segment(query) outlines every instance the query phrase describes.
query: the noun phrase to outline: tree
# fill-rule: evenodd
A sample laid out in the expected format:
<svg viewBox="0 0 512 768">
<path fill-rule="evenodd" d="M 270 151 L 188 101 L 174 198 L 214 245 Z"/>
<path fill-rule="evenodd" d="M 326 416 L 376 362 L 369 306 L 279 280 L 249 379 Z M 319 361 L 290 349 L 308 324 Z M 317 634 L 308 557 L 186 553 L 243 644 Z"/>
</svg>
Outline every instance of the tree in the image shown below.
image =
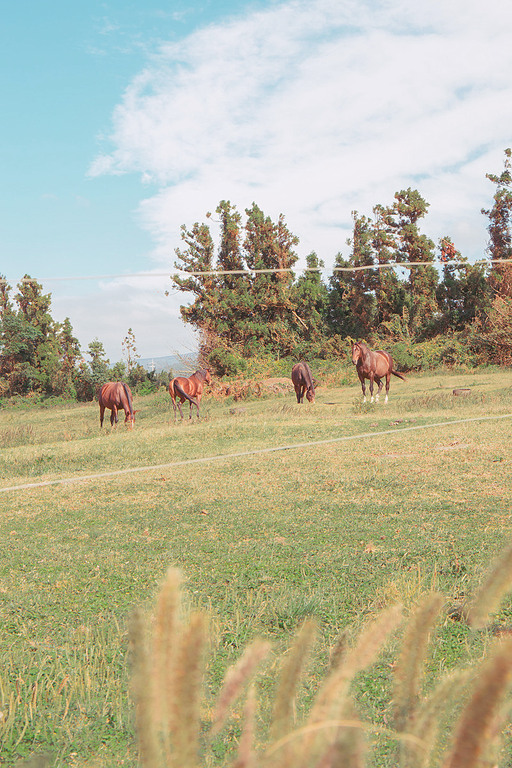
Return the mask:
<svg viewBox="0 0 512 768">
<path fill-rule="evenodd" d="M 415 265 L 408 267 L 409 273 L 408 280 L 401 286 L 398 278 L 387 271 L 386 275 L 380 274 L 377 292 L 377 300 L 381 316 L 387 320 L 392 313 L 403 317 L 403 308 L 407 305 L 411 332 L 418 342 L 435 331 L 439 310 L 436 298 L 436 289 L 438 281 L 438 273 L 433 265 L 435 250 L 434 242 L 419 232 L 417 221 L 426 214 L 429 205 L 422 197 L 418 191 L 409 188 L 395 193 L 395 199 L 392 205 L 386 208 L 377 205 L 374 210 L 377 215 L 376 237 L 374 241 L 380 264 L 393 260 L 398 263 L 411 262 Z"/>
<path fill-rule="evenodd" d="M 489 286 L 486 279 L 485 269 L 483 265 L 471 265 L 455 247 L 450 237 L 443 237 L 438 244 L 441 253 L 440 260 L 443 264 L 443 279 L 439 282 L 436 293 L 440 314 L 438 330 L 445 333 L 449 331 L 462 331 L 479 316 L 489 308 L 490 298 Z M 457 264 L 450 264 L 449 261 L 457 261 Z"/>
<path fill-rule="evenodd" d="M 376 290 L 379 284 L 379 275 L 377 270 L 370 268 L 375 265 L 376 257 L 373 246 L 374 234 L 374 228 L 370 219 L 365 216 L 360 216 L 357 211 L 351 211 L 354 224 L 352 237 L 347 240 L 347 244 L 352 248 L 347 265 L 338 254 L 335 265 L 339 271 L 334 271 L 330 284 L 333 293 L 330 302 L 331 308 L 337 292 L 340 296 L 341 304 L 339 309 L 333 308 L 332 316 L 338 315 L 343 319 L 341 324 L 347 335 L 363 338 L 367 336 L 375 325 L 376 315 Z M 340 271 L 344 267 L 353 267 L 353 271 Z"/>
<path fill-rule="evenodd" d="M 252 299 L 251 316 L 248 326 L 250 333 L 248 352 L 268 351 L 278 356 L 290 353 L 296 343 L 297 323 L 290 294 L 294 278 L 292 269 L 298 258 L 294 250 L 299 241 L 289 230 L 281 213 L 276 224 L 253 202 L 252 208 L 246 210 L 247 219 L 245 227 L 246 236 L 244 242 L 245 260 L 249 269 L 258 270 L 252 278 L 250 294 Z"/>
<path fill-rule="evenodd" d="M 12 303 L 9 297 L 10 286 L 3 283 L 0 300 L 0 344 L 1 350 L 0 373 L 3 383 L 1 389 L 9 394 L 25 394 L 33 390 L 50 395 L 58 390 L 58 373 L 60 365 L 58 337 L 59 324 L 54 321 L 50 313 L 51 295 L 42 293 L 42 286 L 26 274 L 18 285 L 18 291 Z"/>
<path fill-rule="evenodd" d="M 282 272 L 257 272 L 253 274 L 203 274 L 186 277 L 175 275 L 171 278 L 180 291 L 193 293 L 194 299 L 190 305 L 180 307 L 182 318 L 198 329 L 201 336 L 201 351 L 207 355 L 215 348 L 224 346 L 237 350 L 243 357 L 267 350 L 281 355 L 293 347 L 296 322 L 293 316 L 290 295 L 293 276 L 290 270 L 297 258 L 293 248 L 299 240 L 289 232 L 281 214 L 276 224 L 254 204 L 246 213 L 247 219 L 243 228 L 241 217 L 229 201 L 222 201 L 215 211 L 220 217 L 220 244 L 216 255 L 214 242 L 208 226 L 196 224 L 190 230 L 182 226 L 182 238 L 187 247 L 175 250 L 179 260 L 176 264 L 178 268 L 194 272 L 258 270 L 282 269 Z"/>
<path fill-rule="evenodd" d="M 127 334 L 122 342 L 122 347 L 126 357 L 128 374 L 131 372 L 140 356 L 137 351 L 136 344 L 135 335 L 131 327 L 129 328 Z"/>
<path fill-rule="evenodd" d="M 312 252 L 306 257 L 307 269 L 297 280 L 291 288 L 291 301 L 294 308 L 292 312 L 298 324 L 297 331 L 300 338 L 298 356 L 307 356 L 319 350 L 327 334 L 327 310 L 329 298 L 329 293 L 327 287 L 322 279 L 320 269 L 324 267 L 324 263 L 318 259 L 316 253 Z"/>
<path fill-rule="evenodd" d="M 492 174 L 486 174 L 486 178 L 493 182 L 497 188 L 494 197 L 494 203 L 491 209 L 482 209 L 482 213 L 489 218 L 489 241 L 487 251 L 492 260 L 512 259 L 512 185 L 511 162 L 512 151 L 509 147 L 505 152 L 504 169 L 500 176 Z M 501 296 L 512 296 L 512 263 L 497 263 L 491 265 L 489 280 L 492 289 Z"/>
<path fill-rule="evenodd" d="M 75 384 L 77 369 L 77 364 L 80 359 L 81 355 L 80 345 L 78 340 L 74 335 L 70 320 L 67 316 L 63 323 L 58 325 L 57 338 L 59 361 L 60 365 L 54 383 L 54 392 L 69 397 L 76 397 L 76 389 Z"/>
</svg>

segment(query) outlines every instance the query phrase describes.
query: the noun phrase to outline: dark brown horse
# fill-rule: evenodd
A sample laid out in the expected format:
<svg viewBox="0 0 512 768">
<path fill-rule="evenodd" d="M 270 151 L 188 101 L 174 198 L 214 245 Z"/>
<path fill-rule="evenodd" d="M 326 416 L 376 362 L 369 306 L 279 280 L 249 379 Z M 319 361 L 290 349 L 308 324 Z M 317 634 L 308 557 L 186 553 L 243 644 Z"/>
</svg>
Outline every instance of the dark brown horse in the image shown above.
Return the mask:
<svg viewBox="0 0 512 768">
<path fill-rule="evenodd" d="M 132 394 L 128 385 L 122 382 L 110 382 L 103 385 L 100 391 L 99 397 L 100 415 L 100 428 L 103 424 L 104 412 L 106 408 L 111 410 L 110 422 L 112 426 L 118 423 L 118 410 L 124 410 L 125 414 L 125 422 L 131 428 L 133 428 L 135 417 L 135 412 L 133 408 Z"/>
<path fill-rule="evenodd" d="M 363 402 L 366 402 L 366 394 L 365 379 L 369 379 L 370 383 L 370 388 L 371 402 L 373 402 L 373 394 L 374 380 L 378 385 L 378 389 L 375 399 L 377 403 L 383 384 L 384 376 L 386 380 L 386 393 L 385 402 L 388 403 L 388 396 L 391 374 L 405 381 L 405 377 L 393 369 L 393 361 L 390 354 L 382 350 L 374 351 L 370 350 L 363 342 L 356 342 L 352 344 L 352 361 L 356 366 L 357 372 L 361 383 L 363 395 Z"/>
<path fill-rule="evenodd" d="M 192 405 L 195 405 L 197 409 L 197 416 L 199 419 L 199 404 L 202 396 L 205 383 L 211 383 L 211 377 L 209 371 L 205 369 L 197 370 L 191 377 L 176 377 L 172 379 L 169 385 L 169 391 L 173 404 L 175 416 L 175 420 L 177 419 L 176 404 L 180 410 L 181 419 L 183 419 L 183 414 L 181 404 L 187 400 L 190 402 L 190 407 L 189 418 L 192 419 Z"/>
<path fill-rule="evenodd" d="M 304 393 L 309 402 L 313 404 L 315 397 L 315 387 L 311 371 L 307 363 L 303 361 L 301 361 L 293 366 L 291 374 L 292 383 L 293 383 L 298 403 L 303 403 Z"/>
</svg>

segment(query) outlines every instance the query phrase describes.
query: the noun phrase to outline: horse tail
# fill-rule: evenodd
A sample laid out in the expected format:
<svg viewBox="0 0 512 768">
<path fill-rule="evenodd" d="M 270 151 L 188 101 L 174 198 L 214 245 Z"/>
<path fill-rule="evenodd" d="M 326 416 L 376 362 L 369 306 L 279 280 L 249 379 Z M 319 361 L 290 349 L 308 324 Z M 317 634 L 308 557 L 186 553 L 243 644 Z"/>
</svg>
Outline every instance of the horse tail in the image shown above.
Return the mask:
<svg viewBox="0 0 512 768">
<path fill-rule="evenodd" d="M 391 372 L 393 375 L 403 380 L 403 381 L 407 381 L 406 377 L 400 373 L 392 369 Z"/>
<path fill-rule="evenodd" d="M 198 403 L 195 398 L 194 398 L 186 393 L 178 381 L 174 381 L 174 388 L 177 393 L 188 400 L 191 403 L 197 406 L 198 408 Z"/>
<path fill-rule="evenodd" d="M 314 394 L 315 387 L 311 371 L 308 364 L 304 362 L 304 368 L 305 376 L 307 387 L 313 391 Z"/>
<path fill-rule="evenodd" d="M 130 415 L 133 420 L 134 418 L 133 404 L 132 400 L 131 393 L 127 385 L 123 382 L 122 383 L 122 384 L 128 403 Z"/>
</svg>

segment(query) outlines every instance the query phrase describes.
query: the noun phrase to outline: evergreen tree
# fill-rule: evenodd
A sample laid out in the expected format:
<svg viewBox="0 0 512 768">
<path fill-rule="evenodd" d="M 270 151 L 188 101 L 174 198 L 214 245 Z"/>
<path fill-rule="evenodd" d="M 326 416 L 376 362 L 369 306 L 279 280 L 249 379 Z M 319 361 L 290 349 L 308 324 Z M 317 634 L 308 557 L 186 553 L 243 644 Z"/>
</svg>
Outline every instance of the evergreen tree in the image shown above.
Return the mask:
<svg viewBox="0 0 512 768">
<path fill-rule="evenodd" d="M 442 280 L 438 284 L 436 295 L 441 315 L 438 330 L 444 333 L 451 331 L 462 331 L 489 307 L 490 301 L 490 292 L 483 265 L 471 265 L 456 248 L 449 237 L 440 239 L 441 262 L 444 263 Z M 450 260 L 463 262 L 458 264 L 449 264 Z"/>
<path fill-rule="evenodd" d="M 42 293 L 42 286 L 26 274 L 18 285 L 18 293 L 14 296 L 14 305 L 8 296 L 10 288 L 4 282 L 1 294 L 0 305 L 1 320 L 0 341 L 2 356 L 0 363 L 0 377 L 4 380 L 1 389 L 11 394 L 24 394 L 34 391 L 50 394 L 56 389 L 60 364 L 57 334 L 59 326 L 50 315 L 51 295 Z"/>
<path fill-rule="evenodd" d="M 485 174 L 487 178 L 495 184 L 497 188 L 494 197 L 494 204 L 490 210 L 482 209 L 482 213 L 490 219 L 488 228 L 489 236 L 488 252 L 491 259 L 512 259 L 512 185 L 511 162 L 512 151 L 509 147 L 505 152 L 504 169 L 500 176 L 492 174 Z M 512 297 L 512 263 L 492 263 L 489 279 L 491 288 L 500 296 Z"/>
<path fill-rule="evenodd" d="M 291 290 L 292 313 L 297 322 L 297 334 L 300 340 L 299 347 L 295 352 L 296 356 L 307 356 L 318 352 L 327 334 L 327 310 L 329 298 L 329 293 L 327 287 L 323 281 L 320 270 L 324 267 L 324 263 L 318 259 L 316 253 L 312 252 L 306 257 L 307 269 L 297 280 Z"/>
<path fill-rule="evenodd" d="M 393 211 L 377 204 L 373 210 L 375 221 L 373 232 L 372 245 L 376 255 L 378 266 L 375 281 L 375 297 L 376 307 L 375 320 L 377 325 L 390 320 L 394 316 L 402 316 L 406 301 L 406 292 L 404 284 L 393 267 L 387 267 L 386 265 L 400 260 L 397 245 L 395 241 L 395 234 L 396 226 L 393 217 Z"/>
<path fill-rule="evenodd" d="M 335 257 L 334 270 L 328 281 L 328 292 L 327 323 L 331 332 L 343 337 L 351 336 L 358 337 L 364 334 L 352 311 L 353 279 L 352 263 L 344 258 L 340 252 Z"/>
<path fill-rule="evenodd" d="M 237 349 L 242 355 L 247 356 L 267 350 L 282 354 L 294 347 L 294 321 L 290 296 L 293 274 L 289 271 L 275 273 L 200 275 L 188 278 L 176 275 L 171 278 L 179 289 L 195 295 L 192 305 L 180 307 L 182 318 L 197 328 L 201 334 L 201 350 L 205 355 L 218 345 Z M 290 269 L 298 258 L 292 249 L 298 241 L 289 231 L 281 215 L 276 224 L 254 204 L 246 211 L 247 219 L 243 229 L 240 216 L 229 201 L 221 201 L 216 211 L 220 218 L 220 245 L 216 256 L 213 239 L 208 226 L 195 224 L 191 231 L 182 226 L 182 238 L 187 245 L 187 249 L 175 251 L 180 261 L 175 266 L 189 271 Z"/>
<path fill-rule="evenodd" d="M 365 216 L 360 216 L 357 211 L 353 211 L 352 216 L 354 223 L 352 238 L 347 240 L 347 244 L 351 246 L 350 263 L 355 267 L 351 281 L 352 287 L 350 301 L 354 322 L 355 336 L 366 337 L 371 331 L 375 324 L 376 312 L 376 291 L 379 285 L 380 276 L 377 270 L 369 268 L 375 265 L 375 253 L 373 248 L 374 228 L 370 219 Z"/>
<path fill-rule="evenodd" d="M 407 306 L 411 333 L 417 340 L 421 340 L 433 332 L 440 316 L 436 298 L 436 291 L 438 280 L 438 273 L 433 265 L 435 248 L 434 243 L 419 231 L 417 223 L 426 213 L 429 205 L 422 197 L 418 191 L 409 188 L 395 193 L 394 203 L 386 209 L 379 205 L 375 209 L 378 219 L 375 244 L 380 264 L 394 260 L 399 263 L 412 262 L 416 265 L 408 267 L 409 277 L 405 284 L 400 285 L 399 277 L 390 274 L 380 275 L 377 294 L 381 316 L 396 314 L 402 316 L 404 307 Z"/>
<path fill-rule="evenodd" d="M 59 360 L 60 364 L 54 381 L 53 388 L 55 393 L 64 395 L 68 397 L 76 397 L 76 389 L 75 384 L 77 369 L 77 364 L 81 356 L 80 345 L 77 338 L 74 336 L 71 324 L 70 319 L 66 317 L 63 323 L 58 325 L 57 338 Z"/>
<path fill-rule="evenodd" d="M 91 382 L 95 390 L 94 394 L 105 383 L 110 379 L 110 362 L 106 357 L 104 347 L 102 342 L 96 338 L 88 345 L 88 354 L 91 358 L 90 362 Z"/>
<path fill-rule="evenodd" d="M 208 225 L 196 223 L 188 230 L 185 225 L 181 225 L 181 238 L 187 248 L 175 250 L 178 260 L 175 265 L 178 269 L 190 272 L 207 273 L 183 277 L 177 274 L 171 276 L 171 280 L 180 291 L 192 294 L 194 298 L 191 304 L 180 306 L 180 313 L 184 321 L 190 324 L 200 331 L 202 345 L 207 344 L 209 337 L 215 334 L 216 318 L 216 308 L 220 278 L 208 273 L 215 269 L 214 262 L 214 242 Z"/>
<path fill-rule="evenodd" d="M 251 335 L 248 339 L 249 346 L 247 350 L 249 354 L 265 350 L 279 356 L 290 353 L 296 345 L 296 325 L 290 293 L 295 276 L 291 270 L 298 258 L 293 248 L 298 244 L 298 238 L 291 233 L 286 225 L 282 213 L 275 224 L 254 202 L 252 207 L 246 210 L 247 217 L 244 242 L 245 260 L 248 267 L 255 270 L 280 270 L 256 273 L 251 280 L 252 318 L 250 325 Z"/>
</svg>

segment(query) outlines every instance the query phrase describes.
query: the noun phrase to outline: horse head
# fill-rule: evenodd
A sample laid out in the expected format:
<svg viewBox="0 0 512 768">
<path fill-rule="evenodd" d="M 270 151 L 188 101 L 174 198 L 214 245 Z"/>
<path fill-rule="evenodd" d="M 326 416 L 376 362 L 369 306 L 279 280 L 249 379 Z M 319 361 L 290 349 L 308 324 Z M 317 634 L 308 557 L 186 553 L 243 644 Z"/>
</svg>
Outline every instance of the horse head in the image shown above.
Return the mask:
<svg viewBox="0 0 512 768">
<path fill-rule="evenodd" d="M 362 348 L 360 343 L 358 342 L 353 342 L 352 345 L 352 362 L 355 366 L 360 358 L 361 358 L 362 354 Z"/>
<path fill-rule="evenodd" d="M 306 398 L 310 403 L 314 403 L 315 397 L 314 389 L 312 388 L 311 388 L 306 391 Z"/>
</svg>

